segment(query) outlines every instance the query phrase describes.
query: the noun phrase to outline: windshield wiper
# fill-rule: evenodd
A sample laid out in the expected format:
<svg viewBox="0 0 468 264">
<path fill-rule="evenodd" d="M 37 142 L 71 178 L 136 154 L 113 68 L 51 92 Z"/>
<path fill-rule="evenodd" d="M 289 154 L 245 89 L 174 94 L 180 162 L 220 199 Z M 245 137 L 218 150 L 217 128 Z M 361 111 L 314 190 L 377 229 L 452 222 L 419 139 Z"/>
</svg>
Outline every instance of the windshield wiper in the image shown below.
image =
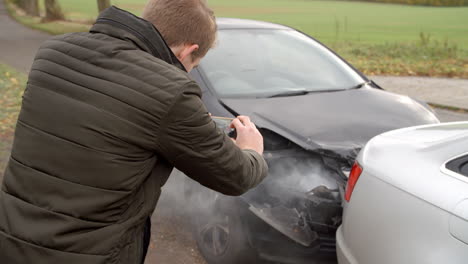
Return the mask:
<svg viewBox="0 0 468 264">
<path fill-rule="evenodd" d="M 305 95 L 311 93 L 316 93 L 335 92 L 344 91 L 354 89 L 358 89 L 368 84 L 370 84 L 370 82 L 364 82 L 347 89 L 336 89 L 316 90 L 289 90 L 281 92 L 271 95 L 267 96 L 267 98 L 282 97 L 294 96 L 298 96 Z"/>
<path fill-rule="evenodd" d="M 286 91 L 275 94 L 266 97 L 268 98 L 281 97 L 296 96 L 305 95 L 309 93 L 311 91 L 303 90 L 288 90 L 290 91 Z"/>
</svg>

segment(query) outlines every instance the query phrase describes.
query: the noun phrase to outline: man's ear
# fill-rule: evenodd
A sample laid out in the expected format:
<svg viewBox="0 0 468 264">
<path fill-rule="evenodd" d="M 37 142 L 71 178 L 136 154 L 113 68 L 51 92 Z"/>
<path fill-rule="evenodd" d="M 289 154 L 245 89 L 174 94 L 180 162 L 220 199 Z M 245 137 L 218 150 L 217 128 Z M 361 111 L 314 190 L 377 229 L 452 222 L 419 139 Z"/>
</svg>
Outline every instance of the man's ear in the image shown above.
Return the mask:
<svg viewBox="0 0 468 264">
<path fill-rule="evenodd" d="M 183 47 L 180 51 L 178 55 L 176 55 L 180 61 L 184 61 L 188 56 L 199 49 L 199 45 L 198 44 L 194 44 L 190 45 L 187 44 L 183 46 Z"/>
</svg>

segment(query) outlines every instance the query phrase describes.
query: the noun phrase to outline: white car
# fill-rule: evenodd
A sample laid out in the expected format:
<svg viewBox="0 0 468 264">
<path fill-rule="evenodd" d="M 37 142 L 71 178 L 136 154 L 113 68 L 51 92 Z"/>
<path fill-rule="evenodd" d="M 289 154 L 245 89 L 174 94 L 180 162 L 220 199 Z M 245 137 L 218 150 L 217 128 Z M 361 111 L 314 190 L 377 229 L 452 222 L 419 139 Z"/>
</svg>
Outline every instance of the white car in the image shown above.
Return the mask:
<svg viewBox="0 0 468 264">
<path fill-rule="evenodd" d="M 360 153 L 350 174 L 347 188 L 345 194 L 343 222 L 337 232 L 337 251 L 339 264 L 468 264 L 468 122 L 457 122 L 400 129 L 382 134 L 372 139 Z"/>
</svg>

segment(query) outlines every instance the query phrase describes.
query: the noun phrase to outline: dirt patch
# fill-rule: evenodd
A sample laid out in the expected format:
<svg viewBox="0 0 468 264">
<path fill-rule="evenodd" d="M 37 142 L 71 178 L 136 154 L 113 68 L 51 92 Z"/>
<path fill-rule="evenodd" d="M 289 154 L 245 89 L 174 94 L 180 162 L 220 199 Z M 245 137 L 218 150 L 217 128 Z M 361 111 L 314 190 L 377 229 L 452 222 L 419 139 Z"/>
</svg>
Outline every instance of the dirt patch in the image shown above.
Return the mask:
<svg viewBox="0 0 468 264">
<path fill-rule="evenodd" d="M 158 263 L 163 264 L 206 264 L 206 262 L 199 252 L 196 245 L 189 227 L 185 224 L 182 216 L 171 216 L 158 214 L 157 210 L 152 220 L 152 234 L 150 248 L 145 263 L 150 264 Z"/>
<path fill-rule="evenodd" d="M 10 139 L 0 138 L 0 184 L 3 180 L 3 175 L 9 158 L 11 150 L 12 143 L 12 139 Z"/>
<path fill-rule="evenodd" d="M 13 69 L 7 66 L 0 64 L 0 180 L 2 180 L 5 167 L 8 160 L 11 149 L 16 121 L 17 120 L 21 104 L 21 99 L 26 81 L 26 75 L 17 72 Z"/>
<path fill-rule="evenodd" d="M 160 263 L 177 264 L 207 264 L 199 252 L 192 234 L 189 221 L 190 218 L 187 213 L 186 201 L 184 195 L 185 176 L 178 173 L 173 173 L 162 189 L 162 194 L 152 218 L 152 234 L 150 247 L 146 261 L 146 264 Z"/>
</svg>

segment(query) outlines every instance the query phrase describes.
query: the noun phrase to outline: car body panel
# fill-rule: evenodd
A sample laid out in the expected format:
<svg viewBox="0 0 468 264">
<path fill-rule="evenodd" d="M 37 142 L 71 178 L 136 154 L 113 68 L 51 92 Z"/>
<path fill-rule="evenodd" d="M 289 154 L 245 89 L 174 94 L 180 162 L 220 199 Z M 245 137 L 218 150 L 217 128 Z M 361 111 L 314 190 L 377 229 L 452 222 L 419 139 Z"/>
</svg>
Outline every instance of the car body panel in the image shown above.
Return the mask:
<svg viewBox="0 0 468 264">
<path fill-rule="evenodd" d="M 452 212 L 457 204 L 464 199 L 468 198 L 468 181 L 462 182 L 458 179 L 444 172 L 440 168 L 446 161 L 466 152 L 466 144 L 468 144 L 468 122 L 457 122 L 437 125 L 428 125 L 397 130 L 384 133 L 372 139 L 362 151 L 362 165 L 366 164 L 365 170 L 376 177 L 396 187 L 444 210 Z M 387 171 L 381 168 L 388 168 L 390 164 L 398 164 Z"/>
<path fill-rule="evenodd" d="M 336 237 L 337 259 L 339 264 L 356 264 L 358 263 L 352 254 L 349 247 L 348 246 L 344 239 L 343 234 L 343 226 L 341 225 L 338 229 L 336 235 Z"/>
<path fill-rule="evenodd" d="M 271 130 L 291 140 L 302 147 L 308 150 L 326 149 L 331 150 L 345 157 L 350 155 L 349 150 L 359 149 L 371 138 L 383 132 L 399 128 L 420 124 L 436 123 L 438 121 L 434 114 L 415 101 L 405 96 L 398 95 L 366 86 L 362 88 L 334 92 L 312 93 L 307 95 L 275 98 L 238 99 L 226 98 L 221 99 L 223 103 L 237 113 L 250 116 L 257 126 Z"/>
<path fill-rule="evenodd" d="M 468 258 L 468 247 L 465 241 L 467 226 L 466 218 L 467 214 L 468 183 L 442 172 L 439 167 L 448 160 L 465 152 L 468 141 L 468 122 L 455 123 L 414 127 L 387 132 L 372 139 L 360 153 L 357 160 L 362 167 L 363 171 L 354 189 L 349 203 L 344 203 L 343 222 L 337 233 L 337 247 L 339 263 L 368 264 L 379 263 L 383 264 L 398 263 L 444 263 L 463 264 Z"/>
<path fill-rule="evenodd" d="M 240 29 L 292 29 L 289 27 L 277 24 L 267 22 L 263 21 L 245 19 L 229 18 L 217 18 L 217 25 L 219 30 Z"/>
<path fill-rule="evenodd" d="M 468 245 L 468 199 L 461 202 L 455 207 L 453 215 L 451 216 L 450 223 L 450 231 L 453 236 L 458 239 L 462 242 Z"/>
<path fill-rule="evenodd" d="M 460 264 L 465 263 L 468 258 L 468 251 L 466 245 L 453 237 L 448 231 L 448 225 L 451 214 L 409 194 L 397 188 L 393 188 L 379 179 L 366 174 L 361 176 L 351 198 L 351 202 L 345 209 L 343 223 L 338 232 L 342 239 L 337 241 L 338 256 L 347 254 L 349 262 L 355 264 L 386 264 L 443 263 Z M 339 252 L 344 248 L 348 248 L 347 253 Z M 340 264 L 347 263 L 340 260 Z"/>
</svg>

